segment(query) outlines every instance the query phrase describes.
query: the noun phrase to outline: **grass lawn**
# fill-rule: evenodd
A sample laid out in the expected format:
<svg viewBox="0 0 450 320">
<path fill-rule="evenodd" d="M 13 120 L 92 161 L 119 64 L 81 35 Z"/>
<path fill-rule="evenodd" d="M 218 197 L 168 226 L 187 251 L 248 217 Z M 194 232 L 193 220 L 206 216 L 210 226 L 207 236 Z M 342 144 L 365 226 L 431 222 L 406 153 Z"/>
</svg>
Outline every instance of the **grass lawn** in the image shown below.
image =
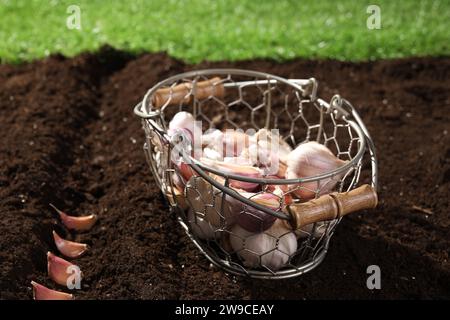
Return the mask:
<svg viewBox="0 0 450 320">
<path fill-rule="evenodd" d="M 93 0 L 0 0 L 0 62 L 19 62 L 43 57 L 56 51 L 71 56 L 83 51 L 93 51 L 105 43 L 133 52 L 150 51 L 166 51 L 171 55 L 193 63 L 202 60 L 233 60 L 260 57 L 269 57 L 277 59 L 287 59 L 295 57 L 324 58 L 335 58 L 343 60 L 362 60 L 419 55 L 450 55 L 450 0 L 345 0 L 341 1 L 329 0 L 232 0 L 220 1 L 128 0 L 124 1 L 114 0 L 105 1 Z M 381 10 L 381 30 L 369 30 L 365 23 L 370 14 L 366 8 L 371 4 L 377 4 Z M 66 25 L 68 5 L 78 5 L 81 11 L 81 30 L 69 29 Z"/>
</svg>

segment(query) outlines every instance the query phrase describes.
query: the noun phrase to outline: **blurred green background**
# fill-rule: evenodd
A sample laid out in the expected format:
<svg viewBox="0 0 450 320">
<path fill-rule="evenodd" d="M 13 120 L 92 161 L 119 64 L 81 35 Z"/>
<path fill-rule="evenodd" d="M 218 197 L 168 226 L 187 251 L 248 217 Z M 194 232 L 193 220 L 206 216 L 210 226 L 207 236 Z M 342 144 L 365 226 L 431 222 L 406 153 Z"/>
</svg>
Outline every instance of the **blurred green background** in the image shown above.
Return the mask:
<svg viewBox="0 0 450 320">
<path fill-rule="evenodd" d="M 171 55 L 189 62 L 197 62 L 201 60 L 231 60 L 268 57 L 280 60 L 296 57 L 321 58 L 334 58 L 342 60 L 366 60 L 407 56 L 440 55 L 449 55 L 450 25 L 450 0 L 369 0 L 346 0 L 342 1 L 322 0 L 298 1 L 292 0 L 209 0 L 132 0 L 124 1 L 74 0 L 68 1 L 48 0 L 0 0 L 0 62 L 18 62 L 40 58 L 56 52 L 71 56 L 84 51 L 94 51 L 104 44 L 136 53 L 144 51 L 166 51 Z M 377 4 L 381 10 L 381 29 L 369 30 L 365 22 L 371 14 L 367 12 L 368 5 Z M 70 5 L 76 5 L 80 7 L 81 30 L 69 29 L 65 23 L 70 14 L 66 11 Z"/>
</svg>

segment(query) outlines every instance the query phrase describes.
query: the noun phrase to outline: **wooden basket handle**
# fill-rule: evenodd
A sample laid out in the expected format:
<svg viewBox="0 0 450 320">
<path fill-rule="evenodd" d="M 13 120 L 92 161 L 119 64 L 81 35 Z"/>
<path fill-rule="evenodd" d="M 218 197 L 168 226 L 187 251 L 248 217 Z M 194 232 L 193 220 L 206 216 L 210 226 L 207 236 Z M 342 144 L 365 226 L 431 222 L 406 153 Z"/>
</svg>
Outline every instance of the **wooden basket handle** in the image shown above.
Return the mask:
<svg viewBox="0 0 450 320">
<path fill-rule="evenodd" d="M 168 105 L 176 105 L 182 103 L 187 104 L 192 101 L 193 96 L 197 99 L 204 99 L 212 96 L 222 98 L 225 92 L 221 77 L 215 77 L 208 80 L 196 82 L 193 89 L 193 83 L 189 82 L 179 84 L 173 87 L 162 88 L 157 90 L 153 95 L 152 100 L 153 107 L 159 108 L 168 103 Z"/>
<path fill-rule="evenodd" d="M 342 193 L 333 193 L 321 196 L 317 199 L 311 200 L 307 202 L 294 204 L 287 206 L 288 211 L 293 219 L 290 222 L 295 231 L 303 226 L 320 221 L 332 220 L 360 210 L 375 208 L 378 202 L 378 197 L 374 188 L 367 184 L 365 184 L 348 192 Z"/>
</svg>

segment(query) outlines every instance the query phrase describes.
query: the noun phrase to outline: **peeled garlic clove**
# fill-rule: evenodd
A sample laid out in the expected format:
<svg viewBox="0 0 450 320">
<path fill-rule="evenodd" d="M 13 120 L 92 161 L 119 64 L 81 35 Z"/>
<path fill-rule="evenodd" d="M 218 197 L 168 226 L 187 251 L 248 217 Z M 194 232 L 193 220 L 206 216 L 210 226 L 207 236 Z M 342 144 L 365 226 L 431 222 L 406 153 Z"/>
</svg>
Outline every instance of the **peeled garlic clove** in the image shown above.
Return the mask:
<svg viewBox="0 0 450 320">
<path fill-rule="evenodd" d="M 61 253 L 66 256 L 72 258 L 76 258 L 80 256 L 84 253 L 85 253 L 88 248 L 86 244 L 74 242 L 72 241 L 66 240 L 62 238 L 54 231 L 53 230 L 53 235 L 55 243 L 56 246 Z"/>
<path fill-rule="evenodd" d="M 237 224 L 231 229 L 230 236 L 230 243 L 233 249 L 243 261 L 244 265 L 248 267 L 255 268 L 265 267 L 273 271 L 278 270 L 287 264 L 290 258 L 297 250 L 297 240 L 295 234 L 285 226 L 278 218 L 271 228 L 261 233 L 252 233 L 247 231 Z"/>
<path fill-rule="evenodd" d="M 70 300 L 74 299 L 74 295 L 50 289 L 44 286 L 33 281 L 31 281 L 31 284 L 33 288 L 33 299 L 36 300 Z"/>
<path fill-rule="evenodd" d="M 97 216 L 94 214 L 92 214 L 88 216 L 82 216 L 80 217 L 70 216 L 65 213 L 54 206 L 54 205 L 50 204 L 50 206 L 56 210 L 59 215 L 62 222 L 68 229 L 70 229 L 78 231 L 85 231 L 91 229 L 97 220 Z"/>
<path fill-rule="evenodd" d="M 68 261 L 56 256 L 49 251 L 47 254 L 47 264 L 48 274 L 50 278 L 58 284 L 63 286 L 67 286 L 67 282 L 68 278 L 72 275 L 75 268 L 79 268 L 75 265 Z"/>
<path fill-rule="evenodd" d="M 348 162 L 338 158 L 325 146 L 316 142 L 308 142 L 298 146 L 295 150 L 290 153 L 287 162 L 286 179 L 304 178 L 318 175 L 332 171 L 346 164 Z M 323 179 L 319 181 L 308 182 L 301 184 L 299 189 L 294 190 L 294 193 L 302 199 L 309 199 L 313 198 L 317 195 L 322 195 L 330 192 L 334 187 L 338 181 L 345 174 L 343 173 L 331 178 Z M 298 187 L 298 185 L 291 185 L 292 188 Z"/>
<path fill-rule="evenodd" d="M 275 221 L 277 217 L 266 213 L 251 206 L 245 204 L 236 199 L 231 196 L 227 196 L 227 200 L 232 206 L 236 216 L 236 223 L 238 224 L 247 231 L 252 232 L 261 232 L 271 227 Z M 241 195 L 259 204 L 276 211 L 280 209 L 281 198 L 271 193 L 262 193 L 258 194 L 246 193 L 241 193 Z"/>
</svg>

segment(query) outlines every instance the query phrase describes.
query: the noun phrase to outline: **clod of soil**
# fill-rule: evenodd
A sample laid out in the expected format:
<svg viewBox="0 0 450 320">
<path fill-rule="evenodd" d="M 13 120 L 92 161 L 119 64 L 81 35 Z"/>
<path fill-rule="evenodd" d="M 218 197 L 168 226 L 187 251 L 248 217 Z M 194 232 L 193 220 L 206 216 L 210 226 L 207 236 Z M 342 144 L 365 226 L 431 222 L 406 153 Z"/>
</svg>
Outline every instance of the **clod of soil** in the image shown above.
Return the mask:
<svg viewBox="0 0 450 320">
<path fill-rule="evenodd" d="M 0 212 L 0 299 L 32 299 L 31 279 L 60 290 L 46 277 L 46 251 L 56 251 L 50 233 L 54 228 L 61 236 L 90 244 L 92 249 L 77 261 L 85 276 L 82 289 L 74 293 L 79 299 L 116 299 L 120 298 L 153 299 L 269 298 L 280 299 L 353 298 L 450 298 L 449 228 L 450 152 L 450 58 L 420 58 L 362 63 L 298 60 L 281 63 L 264 60 L 186 65 L 163 54 L 146 54 L 135 58 L 108 48 L 95 55 L 86 54 L 70 59 L 56 56 L 20 66 L 0 65 Z M 139 119 L 131 111 L 148 89 L 163 78 L 188 70 L 208 67 L 236 67 L 258 70 L 293 78 L 317 77 L 322 97 L 328 100 L 335 93 L 341 94 L 356 106 L 373 137 L 377 147 L 380 165 L 380 206 L 375 210 L 344 218 L 332 240 L 327 258 L 316 270 L 292 280 L 274 281 L 257 281 L 231 276 L 212 266 L 190 242 L 164 204 L 148 168 L 142 151 L 143 137 Z M 74 234 L 61 227 L 49 202 L 72 214 L 98 213 L 100 222 L 87 234 Z M 374 264 L 381 267 L 381 290 L 370 290 L 366 288 L 367 267 Z"/>
</svg>

